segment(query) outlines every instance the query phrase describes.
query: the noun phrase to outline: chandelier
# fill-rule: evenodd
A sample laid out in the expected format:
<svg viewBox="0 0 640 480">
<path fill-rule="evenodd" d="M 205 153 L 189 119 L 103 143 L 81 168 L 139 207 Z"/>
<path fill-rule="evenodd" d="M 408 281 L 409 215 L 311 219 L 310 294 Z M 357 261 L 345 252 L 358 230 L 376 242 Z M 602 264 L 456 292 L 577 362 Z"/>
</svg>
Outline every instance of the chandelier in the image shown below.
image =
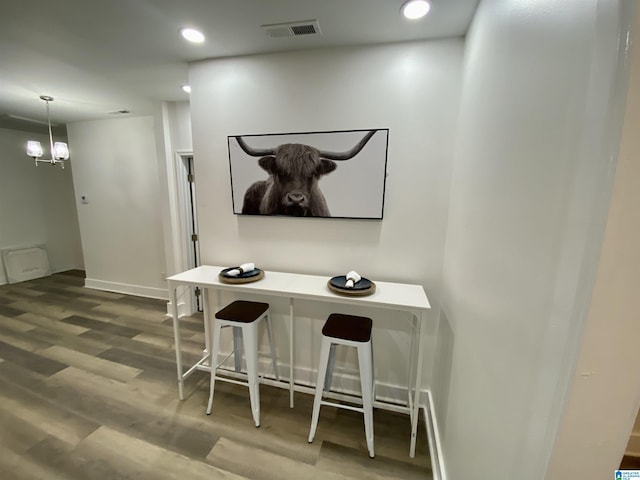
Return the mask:
<svg viewBox="0 0 640 480">
<path fill-rule="evenodd" d="M 46 102 L 47 116 L 47 120 L 50 144 L 50 159 L 40 159 L 43 155 L 43 149 L 40 141 L 30 140 L 27 143 L 27 155 L 33 158 L 37 167 L 39 162 L 46 163 L 53 165 L 60 164 L 64 170 L 64 160 L 69 159 L 69 152 L 67 144 L 64 142 L 54 142 L 53 140 L 49 109 L 49 103 L 53 101 L 53 97 L 43 95 L 38 98 Z"/>
</svg>

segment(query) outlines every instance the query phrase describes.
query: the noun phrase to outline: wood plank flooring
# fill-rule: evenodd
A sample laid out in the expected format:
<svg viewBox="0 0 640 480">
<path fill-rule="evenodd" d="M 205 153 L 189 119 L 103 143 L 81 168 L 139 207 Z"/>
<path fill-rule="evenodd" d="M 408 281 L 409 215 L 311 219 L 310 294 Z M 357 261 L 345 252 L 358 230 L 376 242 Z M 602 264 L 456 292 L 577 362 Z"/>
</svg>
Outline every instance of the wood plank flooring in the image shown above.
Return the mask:
<svg viewBox="0 0 640 480">
<path fill-rule="evenodd" d="M 14 285 L 0 286 L 0 479 L 200 479 L 257 480 L 298 479 L 346 480 L 353 479 L 432 479 L 424 430 L 420 428 L 416 459 L 408 458 L 410 424 L 407 416 L 376 410 L 374 416 L 376 459 L 368 459 L 361 414 L 324 406 L 313 445 L 307 442 L 312 406 L 312 396 L 297 393 L 295 410 L 288 407 L 288 391 L 261 385 L 261 428 L 254 428 L 246 388 L 221 382 L 217 383 L 213 415 L 205 415 L 208 392 L 208 375 L 198 371 L 186 381 L 187 399 L 178 401 L 171 320 L 166 318 L 166 302 L 87 289 L 79 272 L 68 272 Z M 202 317 L 197 315 L 183 320 L 185 364 L 194 362 L 202 350 Z"/>
</svg>

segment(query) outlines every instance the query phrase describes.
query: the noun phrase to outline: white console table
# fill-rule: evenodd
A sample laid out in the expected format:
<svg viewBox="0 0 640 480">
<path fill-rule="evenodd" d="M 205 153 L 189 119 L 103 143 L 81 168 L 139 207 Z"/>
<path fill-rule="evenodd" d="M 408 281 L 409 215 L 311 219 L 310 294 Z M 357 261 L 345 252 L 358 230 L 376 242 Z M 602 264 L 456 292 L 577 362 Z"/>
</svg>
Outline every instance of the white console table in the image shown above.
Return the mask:
<svg viewBox="0 0 640 480">
<path fill-rule="evenodd" d="M 210 315 L 206 290 L 229 291 L 236 293 L 247 293 L 278 297 L 284 297 L 289 299 L 290 356 L 289 360 L 290 370 L 289 383 L 270 381 L 264 383 L 290 389 L 290 406 L 293 407 L 293 391 L 313 393 L 315 389 L 294 383 L 294 343 L 294 300 L 308 300 L 328 302 L 335 304 L 347 304 L 409 312 L 412 319 L 412 333 L 409 352 L 408 385 L 408 399 L 406 407 L 379 401 L 374 402 L 375 407 L 409 414 L 411 422 L 411 435 L 410 456 L 414 458 L 417 433 L 422 372 L 426 334 L 424 326 L 426 313 L 430 306 L 429 301 L 422 286 L 418 285 L 382 282 L 375 281 L 377 290 L 372 295 L 361 297 L 337 295 L 327 288 L 328 276 L 321 276 L 265 271 L 264 278 L 256 282 L 244 284 L 227 284 L 219 281 L 218 274 L 225 267 L 217 266 L 201 266 L 167 278 L 172 306 L 179 394 L 180 399 L 184 399 L 184 380 L 195 370 L 209 370 L 209 334 L 214 316 Z M 203 291 L 203 299 L 205 334 L 207 342 L 205 355 L 185 372 L 183 371 L 176 289 L 180 286 L 199 286 Z"/>
</svg>

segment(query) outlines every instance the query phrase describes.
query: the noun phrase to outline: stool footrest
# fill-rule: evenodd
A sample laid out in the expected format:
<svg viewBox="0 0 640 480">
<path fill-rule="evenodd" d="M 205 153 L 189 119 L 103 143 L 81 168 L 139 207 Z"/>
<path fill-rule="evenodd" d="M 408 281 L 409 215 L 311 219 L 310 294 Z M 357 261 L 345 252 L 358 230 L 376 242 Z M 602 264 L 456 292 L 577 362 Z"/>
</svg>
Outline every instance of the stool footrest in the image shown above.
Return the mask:
<svg viewBox="0 0 640 480">
<path fill-rule="evenodd" d="M 224 378 L 235 377 L 244 379 L 249 377 L 245 371 L 237 372 L 235 370 L 223 367 L 217 369 L 217 371 L 229 376 Z M 269 382 L 277 382 L 280 381 L 276 379 L 275 374 L 271 376 L 267 376 L 269 370 L 273 370 L 268 367 L 263 373 L 258 375 L 259 380 L 265 380 Z M 220 377 L 217 374 L 216 378 Z M 207 371 L 211 371 L 208 368 Z"/>
<path fill-rule="evenodd" d="M 226 355 L 223 360 L 219 361 L 216 367 L 218 370 L 231 356 L 235 355 L 233 351 L 232 351 Z M 259 359 L 260 357 L 265 358 L 271 358 L 270 353 L 265 351 L 259 351 L 257 352 Z M 208 353 L 204 358 L 197 363 L 199 364 L 210 356 Z M 274 367 L 272 366 L 267 367 L 271 369 Z"/>
<path fill-rule="evenodd" d="M 319 405 L 323 405 L 332 406 L 338 408 L 349 410 L 357 412 L 364 413 L 364 408 L 362 407 L 356 407 L 348 405 L 340 404 L 333 402 L 322 400 Z"/>
<path fill-rule="evenodd" d="M 242 386 L 248 386 L 248 381 L 242 381 L 216 375 L 215 378 L 217 380 Z"/>
<path fill-rule="evenodd" d="M 220 370 L 221 371 L 230 374 L 246 377 L 249 376 L 245 370 L 238 371 L 232 370 L 228 368 L 223 367 L 223 365 L 226 360 L 226 358 L 223 362 L 219 363 L 217 367 L 216 366 L 216 371 Z M 266 378 L 266 375 L 271 371 L 273 371 L 273 376 L 277 378 L 276 376 L 276 372 L 274 371 L 272 366 L 267 366 L 263 372 L 258 374 L 258 379 Z M 206 369 L 210 371 L 209 367 Z"/>
<path fill-rule="evenodd" d="M 223 360 L 217 363 L 216 368 L 217 369 L 221 367 L 233 354 L 233 351 L 231 351 Z"/>
<path fill-rule="evenodd" d="M 199 370 L 210 357 L 210 354 L 205 354 L 207 355 L 203 356 L 200 360 L 190 367 L 187 371 L 182 374 L 183 378 L 186 378 L 192 374 L 195 370 Z"/>
</svg>

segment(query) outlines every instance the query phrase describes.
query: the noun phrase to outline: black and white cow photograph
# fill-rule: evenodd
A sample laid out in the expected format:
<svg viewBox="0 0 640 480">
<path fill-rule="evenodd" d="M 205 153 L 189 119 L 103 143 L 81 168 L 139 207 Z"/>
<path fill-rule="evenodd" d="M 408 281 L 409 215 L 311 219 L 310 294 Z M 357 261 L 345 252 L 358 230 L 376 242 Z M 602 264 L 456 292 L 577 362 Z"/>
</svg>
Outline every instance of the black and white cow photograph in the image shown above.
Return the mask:
<svg viewBox="0 0 640 480">
<path fill-rule="evenodd" d="M 308 217 L 318 217 L 382 219 L 383 215 L 387 155 L 388 129 L 373 129 L 324 132 L 228 136 L 233 208 L 234 214 Z"/>
</svg>

